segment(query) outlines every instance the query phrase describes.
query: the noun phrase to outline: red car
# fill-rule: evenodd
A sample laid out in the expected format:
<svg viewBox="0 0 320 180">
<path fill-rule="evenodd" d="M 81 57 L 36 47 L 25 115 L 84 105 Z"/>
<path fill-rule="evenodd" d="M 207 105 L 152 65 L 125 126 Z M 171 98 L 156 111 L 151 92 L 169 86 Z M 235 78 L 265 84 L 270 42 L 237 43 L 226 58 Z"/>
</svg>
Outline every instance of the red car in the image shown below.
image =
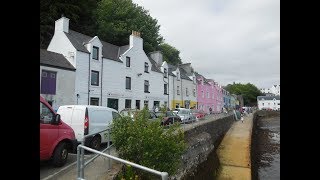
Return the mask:
<svg viewBox="0 0 320 180">
<path fill-rule="evenodd" d="M 55 112 L 52 108 L 44 98 L 40 96 L 40 160 L 52 160 L 53 165 L 58 166 L 58 167 L 62 166 L 66 163 L 69 152 L 75 152 L 77 145 L 77 141 L 75 137 L 75 134 L 72 128 L 66 124 L 60 119 L 60 115 L 55 113 Z"/>
<path fill-rule="evenodd" d="M 206 113 L 204 111 L 196 109 L 192 109 L 194 110 L 191 110 L 192 114 L 196 117 L 197 120 L 203 120 L 205 117 Z"/>
</svg>

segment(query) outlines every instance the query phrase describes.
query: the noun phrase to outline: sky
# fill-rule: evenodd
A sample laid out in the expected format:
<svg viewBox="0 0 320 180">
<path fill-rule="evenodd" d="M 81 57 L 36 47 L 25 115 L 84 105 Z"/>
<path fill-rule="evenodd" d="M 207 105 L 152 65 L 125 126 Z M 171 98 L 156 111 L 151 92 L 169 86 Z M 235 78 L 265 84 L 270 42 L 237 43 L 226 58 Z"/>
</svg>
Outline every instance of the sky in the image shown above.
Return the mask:
<svg viewBox="0 0 320 180">
<path fill-rule="evenodd" d="M 132 1 L 147 10 L 153 18 L 157 19 L 160 26 L 160 33 L 164 38 L 166 43 L 171 45 L 180 51 L 180 56 L 183 63 L 191 63 L 194 70 L 209 79 L 213 79 L 223 86 L 234 82 L 244 84 L 249 83 L 253 84 L 259 88 L 269 88 L 273 85 L 280 84 L 280 0 L 177 0 L 134 0 Z"/>
</svg>

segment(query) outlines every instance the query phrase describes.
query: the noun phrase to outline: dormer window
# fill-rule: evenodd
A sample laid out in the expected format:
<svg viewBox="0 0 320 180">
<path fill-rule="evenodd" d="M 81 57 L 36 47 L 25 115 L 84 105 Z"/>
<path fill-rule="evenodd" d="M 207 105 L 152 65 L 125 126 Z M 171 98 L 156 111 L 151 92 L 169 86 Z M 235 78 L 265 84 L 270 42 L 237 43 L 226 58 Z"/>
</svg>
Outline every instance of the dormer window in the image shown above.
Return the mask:
<svg viewBox="0 0 320 180">
<path fill-rule="evenodd" d="M 146 61 L 144 67 L 144 72 L 149 73 L 148 69 L 149 67 L 148 63 Z"/>
<path fill-rule="evenodd" d="M 99 58 L 99 47 L 93 46 L 92 57 L 93 59 L 98 60 Z"/>
<path fill-rule="evenodd" d="M 168 69 L 164 68 L 164 77 L 167 78 L 167 70 Z"/>
</svg>

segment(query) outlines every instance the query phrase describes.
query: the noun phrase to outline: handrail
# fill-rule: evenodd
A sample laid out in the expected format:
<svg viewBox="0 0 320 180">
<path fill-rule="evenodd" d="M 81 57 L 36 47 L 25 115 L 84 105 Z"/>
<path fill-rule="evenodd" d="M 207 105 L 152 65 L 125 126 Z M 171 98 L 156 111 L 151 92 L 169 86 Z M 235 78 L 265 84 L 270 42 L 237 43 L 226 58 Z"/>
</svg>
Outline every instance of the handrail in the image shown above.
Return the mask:
<svg viewBox="0 0 320 180">
<path fill-rule="evenodd" d="M 101 152 L 88 147 L 82 145 L 78 145 L 77 149 L 78 155 L 80 151 L 80 148 L 84 149 L 91 152 L 104 156 L 119 162 L 127 164 L 145 171 L 161 176 L 162 180 L 167 180 L 168 178 L 168 173 L 166 172 L 161 172 L 144 166 L 128 161 L 122 159 L 108 154 L 104 153 Z M 79 177 L 79 175 L 77 179 L 79 180 L 84 178 L 83 174 Z M 80 163 L 80 161 L 77 161 L 77 163 Z M 79 158 L 79 155 L 78 156 Z"/>
</svg>

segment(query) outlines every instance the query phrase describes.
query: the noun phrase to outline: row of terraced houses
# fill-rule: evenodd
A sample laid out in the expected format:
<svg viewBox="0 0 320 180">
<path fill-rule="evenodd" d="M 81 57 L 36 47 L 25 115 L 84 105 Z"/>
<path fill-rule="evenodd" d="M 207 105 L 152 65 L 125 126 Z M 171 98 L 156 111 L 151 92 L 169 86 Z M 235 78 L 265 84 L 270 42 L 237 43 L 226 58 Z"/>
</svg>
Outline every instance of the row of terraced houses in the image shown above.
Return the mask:
<svg viewBox="0 0 320 180">
<path fill-rule="evenodd" d="M 69 18 L 63 17 L 55 21 L 55 32 L 47 49 L 40 49 L 40 94 L 56 109 L 61 105 L 80 104 L 106 106 L 113 108 L 120 111 L 125 108 L 140 109 L 146 106 L 150 109 L 164 105 L 171 109 L 180 107 L 201 109 L 208 113 L 210 108 L 215 113 L 221 112 L 223 107 L 232 108 L 239 104 L 237 97 L 224 90 L 221 85 L 212 79 L 207 78 L 200 74 L 195 72 L 190 63 L 180 64 L 176 66 L 170 64 L 163 60 L 161 51 L 152 52 L 147 55 L 143 49 L 143 40 L 138 32 L 133 31 L 129 38 L 129 44 L 125 46 L 117 46 L 101 40 L 97 36 L 93 37 L 88 36 L 69 29 Z"/>
</svg>

